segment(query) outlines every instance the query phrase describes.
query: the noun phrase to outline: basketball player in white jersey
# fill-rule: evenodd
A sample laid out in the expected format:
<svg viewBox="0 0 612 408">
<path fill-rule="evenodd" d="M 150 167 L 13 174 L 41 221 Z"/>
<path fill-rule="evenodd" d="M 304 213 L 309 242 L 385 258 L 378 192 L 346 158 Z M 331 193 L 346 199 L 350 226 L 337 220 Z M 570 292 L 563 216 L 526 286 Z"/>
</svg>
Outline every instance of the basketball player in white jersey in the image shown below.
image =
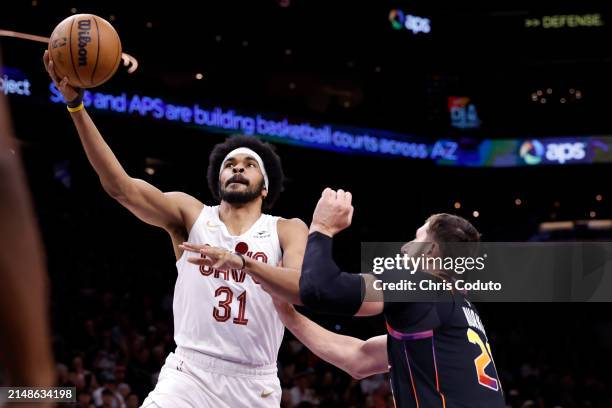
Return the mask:
<svg viewBox="0 0 612 408">
<path fill-rule="evenodd" d="M 268 292 L 293 293 L 298 304 L 298 281 L 308 233 L 306 225 L 298 219 L 289 220 L 262 214 L 262 208 L 270 208 L 282 190 L 283 174 L 279 158 L 269 145 L 251 137 L 233 137 L 214 147 L 209 159 L 208 183 L 214 198 L 221 202 L 218 206 L 206 206 L 193 197 L 181 192 L 164 193 L 145 181 L 130 177 L 124 170 L 88 115 L 82 104 L 82 93 L 68 85 L 67 78 L 58 78 L 46 51 L 43 60 L 48 72 L 67 102 L 69 111 L 89 160 L 99 177 L 105 191 L 144 222 L 165 229 L 170 235 L 177 260 L 178 275 L 175 288 L 173 306 L 176 350 L 169 355 L 160 373 L 157 385 L 145 400 L 142 406 L 167 408 L 276 407 L 280 406 L 281 390 L 276 371 L 276 360 L 284 329 Z M 240 263 L 238 268 L 221 270 L 209 265 L 196 265 L 188 262 L 184 250 L 194 245 L 208 245 L 233 252 Z M 277 274 L 279 278 L 264 289 L 245 270 Z"/>
</svg>

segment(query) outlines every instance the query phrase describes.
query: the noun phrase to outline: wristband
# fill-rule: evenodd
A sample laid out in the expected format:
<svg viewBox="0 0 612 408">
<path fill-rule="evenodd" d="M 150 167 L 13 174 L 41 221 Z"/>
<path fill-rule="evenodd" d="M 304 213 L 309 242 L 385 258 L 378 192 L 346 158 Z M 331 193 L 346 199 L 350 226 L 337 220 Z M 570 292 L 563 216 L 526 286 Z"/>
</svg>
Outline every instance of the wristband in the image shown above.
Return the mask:
<svg viewBox="0 0 612 408">
<path fill-rule="evenodd" d="M 83 102 L 80 102 L 77 106 L 73 107 L 69 106 L 67 106 L 67 110 L 71 113 L 74 113 L 84 109 L 84 105 Z"/>
<path fill-rule="evenodd" d="M 70 108 L 75 108 L 79 106 L 83 101 L 84 93 L 83 89 L 78 89 L 78 94 L 76 98 L 70 101 L 66 101 L 67 106 Z"/>
<path fill-rule="evenodd" d="M 242 261 L 242 267 L 240 268 L 241 270 L 245 268 L 246 266 L 246 260 L 243 254 L 242 254 L 238 252 L 234 252 L 232 253 L 240 257 Z"/>
</svg>

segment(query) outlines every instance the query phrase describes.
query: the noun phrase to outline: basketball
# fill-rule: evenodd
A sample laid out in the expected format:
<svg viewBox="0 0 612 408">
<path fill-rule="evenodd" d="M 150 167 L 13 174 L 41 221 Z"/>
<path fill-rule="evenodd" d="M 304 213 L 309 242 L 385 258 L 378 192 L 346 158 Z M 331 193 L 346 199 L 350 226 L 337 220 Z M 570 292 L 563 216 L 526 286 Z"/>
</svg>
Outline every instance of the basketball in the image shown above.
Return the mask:
<svg viewBox="0 0 612 408">
<path fill-rule="evenodd" d="M 48 49 L 57 74 L 60 78 L 67 77 L 71 86 L 82 88 L 90 88 L 98 86 L 110 79 L 118 68 L 121 60 L 122 51 L 120 39 L 116 31 L 108 21 L 95 15 L 89 14 L 77 14 L 67 18 L 57 25 L 51 34 Z"/>
</svg>

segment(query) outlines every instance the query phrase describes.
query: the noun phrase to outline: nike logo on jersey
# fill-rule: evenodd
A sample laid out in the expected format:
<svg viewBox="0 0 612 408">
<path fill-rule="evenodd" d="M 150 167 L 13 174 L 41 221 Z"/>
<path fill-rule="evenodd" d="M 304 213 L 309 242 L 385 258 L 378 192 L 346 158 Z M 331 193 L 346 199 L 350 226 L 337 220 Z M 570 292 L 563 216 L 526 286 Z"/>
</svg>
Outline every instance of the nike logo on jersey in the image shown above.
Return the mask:
<svg viewBox="0 0 612 408">
<path fill-rule="evenodd" d="M 268 392 L 262 391 L 261 396 L 261 398 L 266 398 L 268 397 L 274 393 L 274 391 Z"/>
<path fill-rule="evenodd" d="M 269 231 L 264 230 L 262 231 L 256 232 L 254 236 L 256 238 L 267 238 L 271 235 Z"/>
</svg>

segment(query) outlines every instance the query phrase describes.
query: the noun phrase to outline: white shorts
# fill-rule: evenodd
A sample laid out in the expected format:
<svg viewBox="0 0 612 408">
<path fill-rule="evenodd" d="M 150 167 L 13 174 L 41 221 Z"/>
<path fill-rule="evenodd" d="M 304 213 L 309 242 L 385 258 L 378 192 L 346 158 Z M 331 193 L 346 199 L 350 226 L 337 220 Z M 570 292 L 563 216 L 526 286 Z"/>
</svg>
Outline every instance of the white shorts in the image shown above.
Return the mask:
<svg viewBox="0 0 612 408">
<path fill-rule="evenodd" d="M 252 367 L 211 357 L 197 352 L 178 348 L 175 352 L 169 354 L 160 372 L 157 384 L 142 404 L 141 408 L 202 408 L 279 407 L 282 393 L 276 365 L 257 367 Z"/>
</svg>

